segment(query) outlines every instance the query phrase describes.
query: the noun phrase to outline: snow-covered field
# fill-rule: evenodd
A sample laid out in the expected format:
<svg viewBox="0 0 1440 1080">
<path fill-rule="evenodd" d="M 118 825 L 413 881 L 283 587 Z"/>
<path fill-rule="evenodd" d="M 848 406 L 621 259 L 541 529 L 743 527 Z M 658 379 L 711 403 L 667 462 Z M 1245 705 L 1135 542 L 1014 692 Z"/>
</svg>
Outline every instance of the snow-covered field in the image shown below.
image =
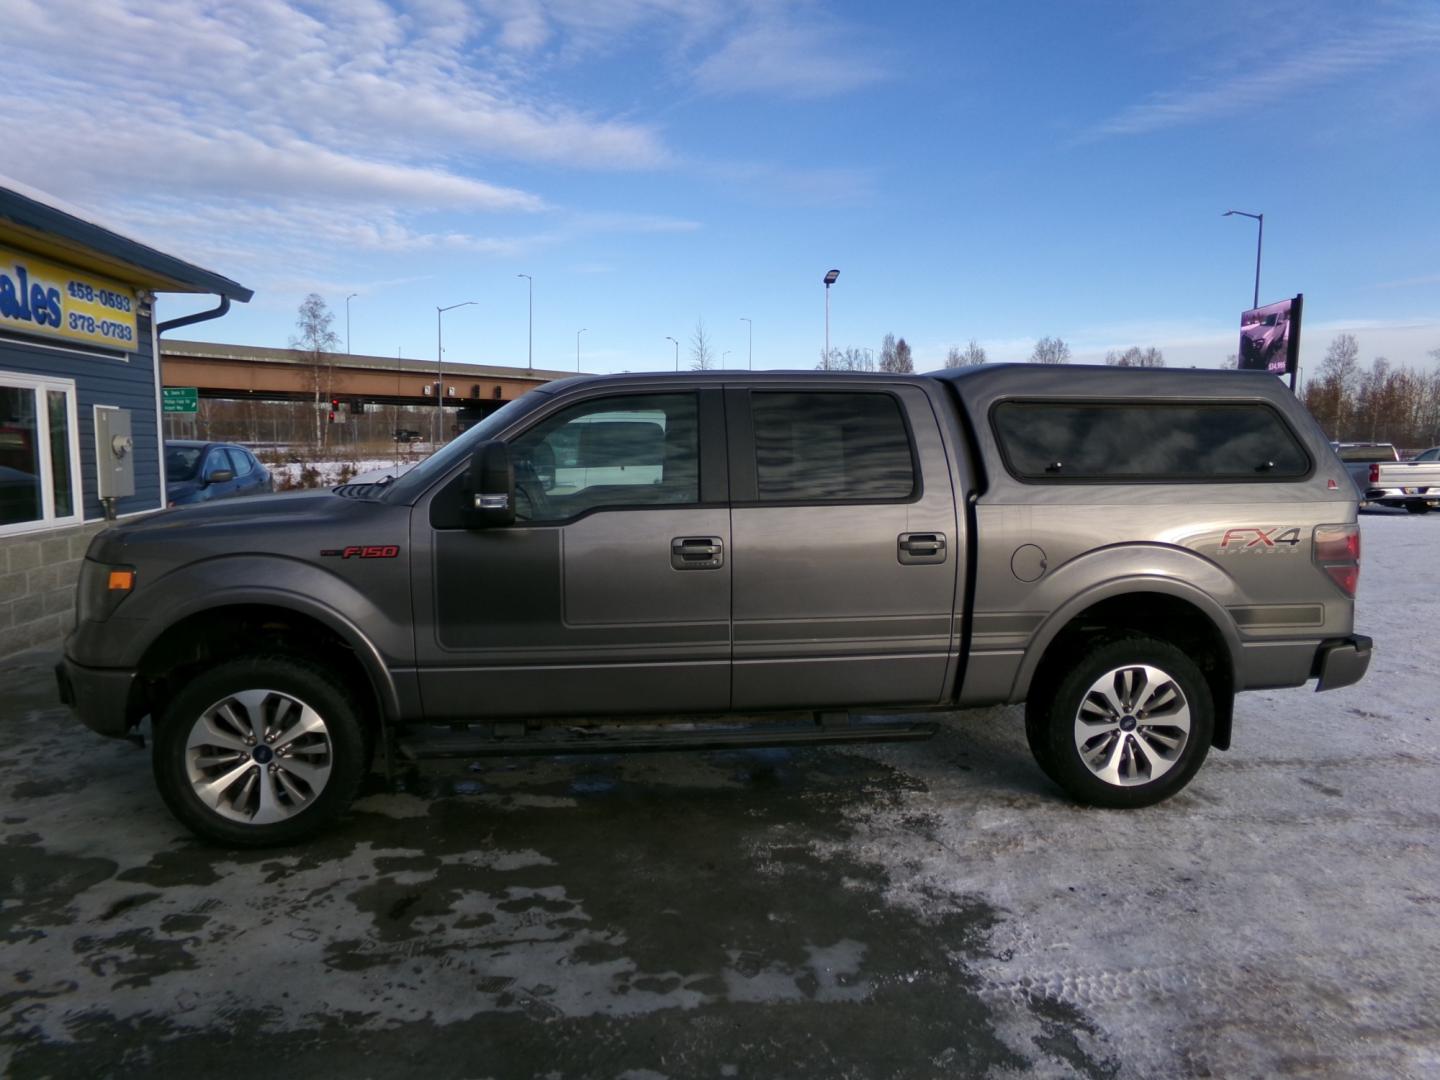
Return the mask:
<svg viewBox="0 0 1440 1080">
<path fill-rule="evenodd" d="M 401 475 L 429 454 L 429 444 L 412 444 L 423 447 L 423 452 L 413 452 L 386 458 L 376 457 L 332 458 L 303 462 L 289 462 L 267 465 L 277 490 L 305 487 L 332 487 L 343 482 L 375 482 L 387 476 Z"/>
</svg>

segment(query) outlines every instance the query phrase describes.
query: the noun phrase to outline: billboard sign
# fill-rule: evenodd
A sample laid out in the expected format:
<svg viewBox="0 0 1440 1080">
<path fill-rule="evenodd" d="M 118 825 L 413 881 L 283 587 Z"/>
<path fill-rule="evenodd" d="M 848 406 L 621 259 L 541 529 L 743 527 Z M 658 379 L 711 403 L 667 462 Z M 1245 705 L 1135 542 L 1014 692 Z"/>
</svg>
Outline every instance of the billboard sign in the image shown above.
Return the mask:
<svg viewBox="0 0 1440 1080">
<path fill-rule="evenodd" d="M 1265 371 L 1278 375 L 1295 374 L 1298 364 L 1299 336 L 1303 295 L 1243 312 L 1241 318 L 1241 331 L 1238 366 L 1240 370 Z"/>
</svg>

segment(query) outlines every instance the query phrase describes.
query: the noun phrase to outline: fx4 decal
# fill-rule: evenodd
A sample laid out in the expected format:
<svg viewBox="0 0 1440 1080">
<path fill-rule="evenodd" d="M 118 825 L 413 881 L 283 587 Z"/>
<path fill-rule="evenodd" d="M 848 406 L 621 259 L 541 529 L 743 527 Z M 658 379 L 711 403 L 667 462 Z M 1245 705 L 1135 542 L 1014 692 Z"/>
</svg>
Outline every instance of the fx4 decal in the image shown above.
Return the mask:
<svg viewBox="0 0 1440 1080">
<path fill-rule="evenodd" d="M 320 553 L 321 557 L 339 557 L 344 559 L 357 558 L 367 559 L 376 558 L 394 558 L 398 556 L 400 548 L 395 545 L 353 545 L 340 549 L 322 549 Z"/>
<path fill-rule="evenodd" d="M 1283 527 L 1277 526 L 1266 529 L 1258 527 L 1240 527 L 1227 529 L 1220 544 L 1220 552 L 1225 553 L 1249 553 L 1282 554 L 1295 552 L 1302 541 L 1299 527 Z"/>
</svg>

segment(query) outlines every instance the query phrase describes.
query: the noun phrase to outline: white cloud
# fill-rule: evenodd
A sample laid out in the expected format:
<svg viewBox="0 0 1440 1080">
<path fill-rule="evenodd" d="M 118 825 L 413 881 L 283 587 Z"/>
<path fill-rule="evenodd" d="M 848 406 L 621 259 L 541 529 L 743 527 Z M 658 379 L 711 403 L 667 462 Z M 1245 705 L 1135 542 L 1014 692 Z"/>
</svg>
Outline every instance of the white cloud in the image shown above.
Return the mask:
<svg viewBox="0 0 1440 1080">
<path fill-rule="evenodd" d="M 889 77 L 884 66 L 858 47 L 846 44 L 839 29 L 816 22 L 814 14 L 804 22 L 788 22 L 769 18 L 734 35 L 721 48 L 699 64 L 694 74 L 700 87 L 717 94 L 748 93 L 779 93 L 801 98 L 820 98 L 853 91 Z"/>
<path fill-rule="evenodd" d="M 1401 58 L 1440 51 L 1440 17 L 1433 12 L 1409 18 L 1388 19 L 1359 32 L 1338 34 L 1328 41 L 1316 44 L 1282 45 L 1268 61 L 1262 57 L 1255 70 L 1227 77 L 1207 77 L 1202 85 L 1189 89 L 1158 93 L 1143 103 L 1129 106 L 1085 132 L 1081 141 L 1117 136 L 1133 136 L 1237 115 L 1277 101 L 1303 90 L 1329 83 L 1353 74 L 1379 69 Z"/>
</svg>

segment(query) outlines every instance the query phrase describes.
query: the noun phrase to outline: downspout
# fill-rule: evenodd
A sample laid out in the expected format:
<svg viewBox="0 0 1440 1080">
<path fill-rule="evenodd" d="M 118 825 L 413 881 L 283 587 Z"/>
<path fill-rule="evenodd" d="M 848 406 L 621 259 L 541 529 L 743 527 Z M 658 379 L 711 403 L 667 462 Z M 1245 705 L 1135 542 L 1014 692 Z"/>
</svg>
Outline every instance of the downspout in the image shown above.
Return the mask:
<svg viewBox="0 0 1440 1080">
<path fill-rule="evenodd" d="M 164 418 L 161 403 L 161 390 L 163 382 L 161 368 L 160 337 L 163 333 L 189 325 L 219 318 L 226 314 L 230 307 L 230 297 L 222 295 L 216 308 L 158 323 L 153 320 L 156 298 L 151 300 L 152 320 L 152 346 L 155 375 L 155 391 L 157 402 L 157 432 L 159 445 L 160 507 L 164 510 L 168 505 L 164 444 Z"/>
</svg>

